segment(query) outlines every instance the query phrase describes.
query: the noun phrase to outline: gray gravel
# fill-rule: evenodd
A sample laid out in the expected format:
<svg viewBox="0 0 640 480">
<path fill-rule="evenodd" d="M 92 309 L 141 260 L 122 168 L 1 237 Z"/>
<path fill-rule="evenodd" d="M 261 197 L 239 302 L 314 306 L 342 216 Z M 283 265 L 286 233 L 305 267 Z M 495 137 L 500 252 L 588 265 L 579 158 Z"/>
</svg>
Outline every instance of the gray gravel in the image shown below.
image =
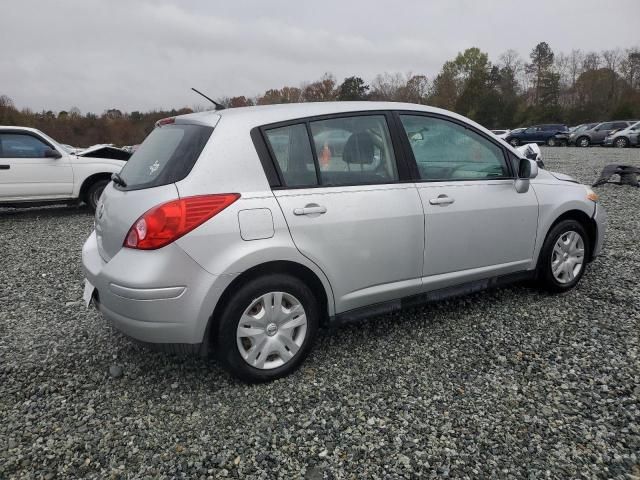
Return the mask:
<svg viewBox="0 0 640 480">
<path fill-rule="evenodd" d="M 580 287 L 567 295 L 549 296 L 523 286 L 493 291 L 381 317 L 333 332 L 322 332 L 313 353 L 296 374 L 268 385 L 248 386 L 233 380 L 215 362 L 151 352 L 113 331 L 96 312 L 82 307 L 81 245 L 93 226 L 88 210 L 73 208 L 0 210 L 0 478 L 295 478 L 415 478 L 419 477 L 494 478 L 640 478 L 640 244 L 640 190 L 608 184 L 598 190 L 611 218 L 605 253 L 590 267 Z M 592 183 L 605 163 L 616 161 L 640 165 L 640 149 L 626 150 L 545 148 L 548 167 Z"/>
</svg>

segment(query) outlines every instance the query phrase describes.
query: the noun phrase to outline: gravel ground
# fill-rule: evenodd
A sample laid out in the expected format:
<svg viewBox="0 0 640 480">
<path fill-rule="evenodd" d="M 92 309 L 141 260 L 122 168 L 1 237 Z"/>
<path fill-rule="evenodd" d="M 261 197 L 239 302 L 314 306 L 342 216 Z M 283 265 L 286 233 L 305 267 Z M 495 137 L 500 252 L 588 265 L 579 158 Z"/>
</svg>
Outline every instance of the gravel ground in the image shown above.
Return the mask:
<svg viewBox="0 0 640 480">
<path fill-rule="evenodd" d="M 295 375 L 266 385 L 248 386 L 233 380 L 213 361 L 155 353 L 131 342 L 108 326 L 93 309 L 85 310 L 79 301 L 82 295 L 81 245 L 92 229 L 92 215 L 83 208 L 50 208 L 0 211 L 0 478 L 327 478 L 491 477 L 496 478 L 640 478 L 640 243 L 640 190 L 607 184 L 598 190 L 611 218 L 605 253 L 591 265 L 579 288 L 563 296 L 549 296 L 523 286 L 497 290 L 377 318 L 332 332 L 322 332 L 312 355 Z M 548 167 L 591 183 L 606 162 L 640 163 L 640 149 L 628 150 L 555 148 L 544 150 Z"/>
</svg>

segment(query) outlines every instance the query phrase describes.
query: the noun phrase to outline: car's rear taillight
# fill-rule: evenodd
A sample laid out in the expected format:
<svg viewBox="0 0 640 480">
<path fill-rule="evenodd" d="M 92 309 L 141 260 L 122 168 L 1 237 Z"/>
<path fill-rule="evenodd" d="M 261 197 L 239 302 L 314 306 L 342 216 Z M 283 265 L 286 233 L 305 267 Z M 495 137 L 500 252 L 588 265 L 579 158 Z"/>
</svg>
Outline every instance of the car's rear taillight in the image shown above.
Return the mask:
<svg viewBox="0 0 640 480">
<path fill-rule="evenodd" d="M 220 212 L 240 198 L 240 193 L 228 193 L 187 197 L 162 204 L 147 211 L 133 224 L 124 240 L 124 247 L 147 250 L 158 249 L 176 240 L 197 227 Z"/>
</svg>

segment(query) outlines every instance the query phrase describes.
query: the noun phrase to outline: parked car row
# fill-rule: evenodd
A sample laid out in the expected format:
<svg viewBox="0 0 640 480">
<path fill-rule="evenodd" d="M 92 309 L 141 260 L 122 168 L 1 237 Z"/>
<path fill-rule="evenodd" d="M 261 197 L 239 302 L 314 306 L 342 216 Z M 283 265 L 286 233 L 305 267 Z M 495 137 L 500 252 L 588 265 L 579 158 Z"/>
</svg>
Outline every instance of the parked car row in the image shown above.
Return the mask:
<svg viewBox="0 0 640 480">
<path fill-rule="evenodd" d="M 498 136 L 515 147 L 528 143 L 545 144 L 549 146 L 565 146 L 574 145 L 580 147 L 588 147 L 594 145 L 611 146 L 622 148 L 640 145 L 640 120 L 620 120 L 616 121 L 586 123 L 570 128 L 562 124 L 549 124 L 535 125 L 531 127 L 514 129 L 510 131 L 498 130 L 493 132 L 502 132 Z"/>
</svg>

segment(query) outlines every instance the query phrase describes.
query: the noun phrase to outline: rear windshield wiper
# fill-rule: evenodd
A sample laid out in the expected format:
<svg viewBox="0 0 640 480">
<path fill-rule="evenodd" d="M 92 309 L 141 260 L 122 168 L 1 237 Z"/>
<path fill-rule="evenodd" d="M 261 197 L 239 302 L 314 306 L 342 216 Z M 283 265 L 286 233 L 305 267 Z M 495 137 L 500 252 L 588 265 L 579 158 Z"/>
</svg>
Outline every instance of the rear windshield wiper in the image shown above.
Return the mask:
<svg viewBox="0 0 640 480">
<path fill-rule="evenodd" d="M 113 173 L 111 177 L 111 179 L 115 184 L 126 188 L 127 186 L 126 182 L 123 180 L 119 173 Z"/>
</svg>

